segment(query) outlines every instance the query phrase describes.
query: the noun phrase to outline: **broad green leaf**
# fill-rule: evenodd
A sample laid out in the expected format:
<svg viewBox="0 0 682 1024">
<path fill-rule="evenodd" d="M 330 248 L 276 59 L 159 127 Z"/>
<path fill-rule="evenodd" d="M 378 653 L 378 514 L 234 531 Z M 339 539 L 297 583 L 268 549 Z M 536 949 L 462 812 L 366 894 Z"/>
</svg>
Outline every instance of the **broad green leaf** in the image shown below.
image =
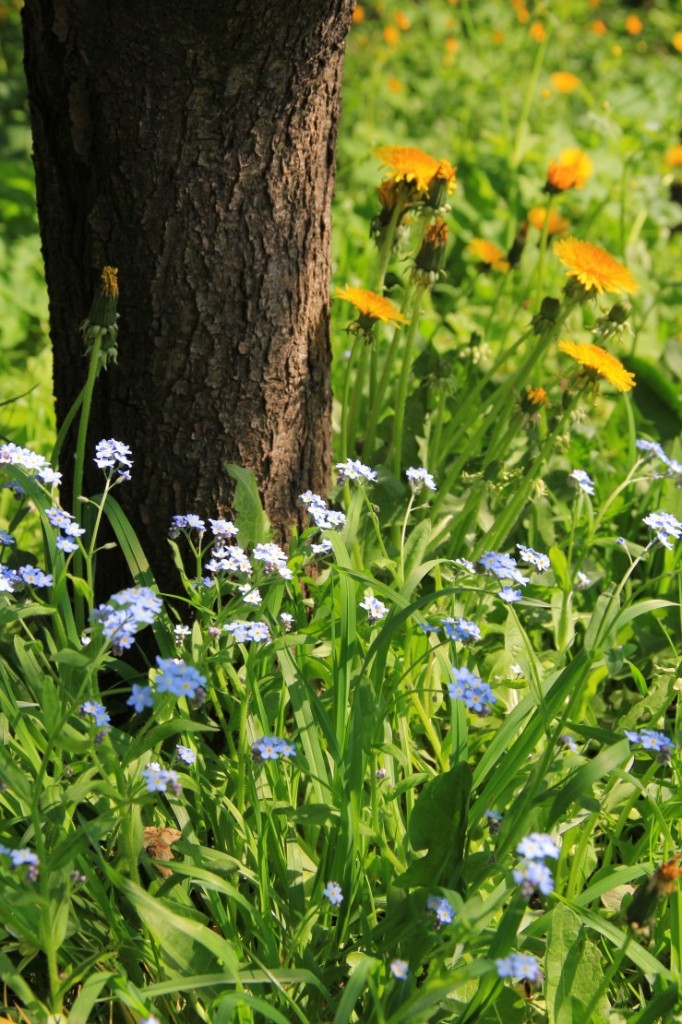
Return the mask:
<svg viewBox="0 0 682 1024">
<path fill-rule="evenodd" d="M 406 872 L 396 879 L 396 884 L 402 887 L 422 885 L 451 885 L 452 878 L 459 874 L 466 836 L 468 807 L 472 775 L 470 767 L 463 763 L 449 771 L 430 780 L 421 791 L 408 822 L 408 834 L 413 850 L 428 850 L 426 856 L 412 861 Z"/>
<path fill-rule="evenodd" d="M 262 504 L 255 475 L 252 470 L 248 470 L 234 464 L 226 464 L 225 468 L 229 474 L 236 482 L 235 492 L 232 504 L 239 529 L 239 543 L 245 548 L 251 548 L 256 544 L 268 541 L 272 535 L 272 529 Z"/>
<path fill-rule="evenodd" d="M 548 935 L 545 963 L 545 986 L 548 1024 L 571 1024 L 580 1019 L 596 997 L 604 978 L 604 972 L 599 951 L 596 945 L 590 941 L 578 915 L 569 908 L 561 905 L 555 908 L 552 914 Z M 609 1003 L 605 996 L 600 996 L 590 1018 L 591 1024 L 604 1024 L 608 1021 Z"/>
</svg>

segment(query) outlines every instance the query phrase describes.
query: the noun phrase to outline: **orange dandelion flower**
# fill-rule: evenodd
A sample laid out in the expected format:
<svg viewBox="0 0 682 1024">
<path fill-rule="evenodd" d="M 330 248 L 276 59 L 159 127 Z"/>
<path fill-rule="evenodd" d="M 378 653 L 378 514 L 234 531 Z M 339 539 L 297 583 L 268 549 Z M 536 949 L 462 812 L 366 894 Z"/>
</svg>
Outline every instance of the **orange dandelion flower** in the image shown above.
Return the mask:
<svg viewBox="0 0 682 1024">
<path fill-rule="evenodd" d="M 671 168 L 682 166 L 682 144 L 677 144 L 667 149 L 665 156 L 665 161 L 667 166 Z"/>
<path fill-rule="evenodd" d="M 546 391 L 543 387 L 537 387 L 535 388 L 528 388 L 525 396 L 526 402 L 531 406 L 538 408 L 544 406 L 548 406 L 551 404 Z"/>
<path fill-rule="evenodd" d="M 395 78 L 390 78 L 387 83 L 389 91 L 395 94 L 401 94 L 404 90 L 403 83 L 399 80 Z"/>
<path fill-rule="evenodd" d="M 530 25 L 529 34 L 533 40 L 538 43 L 542 43 L 546 38 L 547 33 L 543 24 L 539 21 L 535 21 Z"/>
<path fill-rule="evenodd" d="M 481 238 L 474 238 L 467 244 L 467 252 L 474 257 L 487 268 L 491 268 L 501 273 L 507 273 L 509 269 L 509 264 L 505 252 L 496 244 Z"/>
<path fill-rule="evenodd" d="M 633 293 L 638 290 L 638 285 L 630 271 L 604 250 L 595 245 L 571 237 L 563 240 L 556 241 L 553 246 L 554 252 L 565 267 L 569 276 L 577 278 L 586 290 L 594 290 L 599 293 L 605 292 L 612 293 L 624 292 Z"/>
<path fill-rule="evenodd" d="M 415 147 L 394 147 L 382 147 L 375 151 L 375 155 L 383 164 L 392 169 L 390 180 L 396 182 L 403 181 L 412 186 L 419 193 L 427 194 L 434 179 L 447 183 L 448 194 L 456 188 L 455 174 L 456 170 L 447 160 L 438 160 Z"/>
<path fill-rule="evenodd" d="M 501 45 L 504 41 L 505 35 L 501 30 L 497 29 L 492 32 L 492 41 L 494 45 Z"/>
<path fill-rule="evenodd" d="M 621 392 L 627 392 L 635 386 L 635 377 L 631 372 L 627 371 L 619 359 L 600 347 L 587 343 L 578 344 L 567 340 L 559 341 L 559 349 L 580 364 L 584 373 L 597 383 L 601 377 L 606 380 Z"/>
<path fill-rule="evenodd" d="M 445 46 L 446 52 L 450 54 L 454 54 L 458 51 L 459 45 L 458 40 L 453 37 L 448 37 L 445 41 Z"/>
<path fill-rule="evenodd" d="M 674 49 L 678 52 L 682 53 L 682 31 L 678 31 L 673 34 L 672 39 L 672 45 Z"/>
<path fill-rule="evenodd" d="M 552 190 L 559 192 L 572 188 L 580 189 L 584 187 L 587 180 L 593 173 L 593 164 L 590 158 L 578 148 L 570 147 L 562 151 L 558 159 L 549 164 L 547 172 L 547 186 Z"/>
<path fill-rule="evenodd" d="M 551 209 L 549 214 L 548 231 L 548 235 L 551 236 L 564 233 L 568 229 L 570 225 L 568 220 L 555 210 Z M 528 212 L 528 222 L 539 231 L 543 230 L 547 212 L 544 207 L 533 207 Z"/>
<path fill-rule="evenodd" d="M 553 88 L 560 93 L 569 94 L 576 90 L 581 84 L 580 78 L 571 72 L 563 71 L 558 71 L 550 74 L 550 80 Z"/>
<path fill-rule="evenodd" d="M 394 325 L 405 324 L 410 322 L 390 300 L 369 290 L 347 286 L 343 289 L 336 288 L 336 297 L 347 301 L 354 305 L 364 319 L 372 323 L 378 321 Z"/>
<path fill-rule="evenodd" d="M 530 14 L 525 6 L 516 6 L 516 14 L 518 21 L 522 24 L 526 24 L 530 19 Z"/>
<path fill-rule="evenodd" d="M 607 31 L 607 27 L 605 23 L 602 19 L 598 19 L 592 22 L 591 29 L 592 33 L 600 37 L 605 35 Z"/>
<path fill-rule="evenodd" d="M 410 27 L 411 24 L 409 19 L 406 14 L 402 11 L 398 11 L 395 15 L 395 22 L 398 28 L 402 31 L 407 31 Z"/>
<path fill-rule="evenodd" d="M 627 16 L 625 20 L 625 28 L 628 33 L 633 36 L 641 34 L 644 28 L 644 22 L 634 13 Z"/>
<path fill-rule="evenodd" d="M 383 38 L 388 45 L 392 47 L 396 47 L 400 39 L 399 31 L 392 25 L 388 25 L 383 30 Z"/>
<path fill-rule="evenodd" d="M 352 14 L 352 22 L 355 24 L 359 24 L 364 21 L 365 17 L 365 12 L 364 8 L 361 4 L 357 4 Z"/>
</svg>

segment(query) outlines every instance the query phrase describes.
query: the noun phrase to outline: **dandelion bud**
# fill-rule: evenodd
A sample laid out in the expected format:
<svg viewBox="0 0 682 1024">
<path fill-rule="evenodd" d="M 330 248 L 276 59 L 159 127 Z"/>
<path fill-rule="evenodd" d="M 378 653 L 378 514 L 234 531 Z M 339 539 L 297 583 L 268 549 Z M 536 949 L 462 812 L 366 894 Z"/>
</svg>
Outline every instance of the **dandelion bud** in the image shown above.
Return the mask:
<svg viewBox="0 0 682 1024">
<path fill-rule="evenodd" d="M 397 215 L 397 223 L 401 219 L 405 205 L 406 191 L 402 184 L 390 179 L 383 182 L 376 190 L 377 196 L 381 205 L 380 213 L 372 219 L 370 230 L 370 236 L 381 244 L 395 214 L 396 207 L 400 206 L 400 210 Z"/>
<path fill-rule="evenodd" d="M 551 329 L 555 324 L 559 314 L 560 308 L 560 302 L 555 298 L 548 296 L 543 299 L 540 310 L 532 319 L 533 334 L 540 335 Z"/>
<path fill-rule="evenodd" d="M 88 354 L 96 341 L 101 345 L 100 361 L 104 368 L 110 359 L 116 361 L 117 351 L 116 343 L 118 330 L 117 325 L 117 305 L 119 292 L 118 285 L 118 269 L 112 266 L 106 266 L 102 269 L 99 287 L 94 297 L 87 317 L 81 325 L 80 329 L 86 343 L 86 350 Z"/>
<path fill-rule="evenodd" d="M 673 892 L 675 888 L 675 883 L 682 873 L 682 868 L 678 863 L 680 859 L 679 855 L 662 865 L 654 872 L 653 876 L 642 883 L 635 892 L 626 912 L 626 918 L 633 931 L 648 931 L 650 923 L 654 919 L 657 903 L 660 898 Z"/>
<path fill-rule="evenodd" d="M 510 268 L 516 267 L 519 263 L 521 259 L 525 245 L 528 231 L 528 223 L 522 222 L 517 232 L 513 242 L 507 254 L 507 261 Z"/>
<path fill-rule="evenodd" d="M 448 228 L 446 222 L 438 218 L 426 230 L 423 241 L 415 261 L 415 276 L 425 284 L 430 285 L 435 283 L 442 272 L 445 260 L 445 253 L 448 237 Z"/>
<path fill-rule="evenodd" d="M 521 406 L 524 412 L 531 414 L 537 414 L 542 407 L 548 407 L 551 403 L 549 398 L 545 389 L 541 387 L 536 387 L 527 389 L 521 401 Z"/>
<path fill-rule="evenodd" d="M 439 210 L 445 207 L 448 194 L 452 191 L 455 186 L 455 168 L 446 160 L 440 160 L 436 170 L 428 185 L 428 194 L 424 205 L 434 210 Z"/>
</svg>

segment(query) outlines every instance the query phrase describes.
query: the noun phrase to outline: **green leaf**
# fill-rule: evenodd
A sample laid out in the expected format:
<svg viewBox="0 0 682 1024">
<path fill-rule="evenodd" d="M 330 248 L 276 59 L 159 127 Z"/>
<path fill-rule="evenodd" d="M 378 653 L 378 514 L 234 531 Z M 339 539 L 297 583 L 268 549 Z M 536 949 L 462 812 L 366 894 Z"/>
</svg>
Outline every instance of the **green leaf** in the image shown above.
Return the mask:
<svg viewBox="0 0 682 1024">
<path fill-rule="evenodd" d="M 226 464 L 225 468 L 236 483 L 233 505 L 239 531 L 239 543 L 245 548 L 250 548 L 257 544 L 268 541 L 272 535 L 272 529 L 268 518 L 263 509 L 255 475 L 252 470 L 248 470 L 234 464 Z"/>
<path fill-rule="evenodd" d="M 585 1012 L 599 990 L 604 978 L 604 972 L 599 951 L 595 944 L 589 941 L 586 931 L 577 914 L 567 907 L 560 905 L 554 909 L 550 919 L 546 958 L 546 981 L 545 986 L 548 1024 L 572 1024 L 576 1021 L 585 1019 Z M 606 996 L 600 996 L 589 1019 L 591 1024 L 607 1024 L 609 1011 L 609 1004 Z"/>
<path fill-rule="evenodd" d="M 88 1024 L 91 1011 L 103 988 L 109 979 L 115 976 L 114 972 L 105 972 L 101 970 L 97 970 L 82 983 L 78 996 L 69 1010 L 68 1019 L 68 1024 Z"/>
<path fill-rule="evenodd" d="M 104 506 L 104 511 L 111 525 L 126 561 L 137 583 L 149 586 L 154 586 L 154 579 L 147 558 L 127 517 L 116 500 L 109 493 Z"/>
<path fill-rule="evenodd" d="M 585 634 L 584 645 L 585 651 L 593 651 L 599 639 L 601 646 L 608 643 L 608 639 L 612 632 L 614 623 L 620 611 L 620 598 L 606 592 L 598 597 Z"/>
<path fill-rule="evenodd" d="M 414 850 L 428 849 L 426 856 L 412 862 L 405 873 L 396 880 L 396 884 L 402 887 L 421 885 L 440 885 L 451 884 L 450 880 L 459 873 L 465 842 L 468 806 L 472 780 L 471 770 L 467 764 L 462 763 L 449 771 L 430 780 L 424 787 L 417 800 L 408 823 L 408 835 Z"/>
<path fill-rule="evenodd" d="M 350 977 L 346 980 L 342 997 L 333 1020 L 333 1024 L 345 1024 L 353 1019 L 353 1010 L 357 1001 L 366 988 L 369 976 L 381 966 L 377 959 L 361 954 L 358 962 L 354 965 Z"/>
<path fill-rule="evenodd" d="M 192 916 L 179 913 L 179 905 L 173 908 L 161 897 L 156 897 L 109 866 L 102 862 L 107 875 L 115 886 L 127 899 L 144 925 L 154 937 L 158 945 L 160 954 L 168 969 L 180 975 L 191 973 L 206 973 L 205 967 L 215 967 L 216 961 L 224 968 L 227 977 L 237 980 L 239 965 L 233 946 L 220 935 Z"/>
<path fill-rule="evenodd" d="M 561 589 L 568 594 L 572 586 L 567 559 L 563 552 L 557 546 L 552 545 L 548 552 L 553 573 Z"/>
<path fill-rule="evenodd" d="M 430 520 L 426 519 L 420 522 L 411 532 L 407 538 L 404 550 L 404 569 L 403 578 L 407 579 L 411 574 L 414 569 L 418 567 L 422 560 L 428 547 L 432 532 Z"/>
<path fill-rule="evenodd" d="M 558 790 L 549 814 L 548 828 L 564 816 L 566 812 L 573 802 L 579 803 L 592 796 L 592 784 L 601 778 L 622 765 L 627 761 L 630 755 L 629 742 L 624 739 L 616 743 L 606 747 L 571 776 Z"/>
</svg>

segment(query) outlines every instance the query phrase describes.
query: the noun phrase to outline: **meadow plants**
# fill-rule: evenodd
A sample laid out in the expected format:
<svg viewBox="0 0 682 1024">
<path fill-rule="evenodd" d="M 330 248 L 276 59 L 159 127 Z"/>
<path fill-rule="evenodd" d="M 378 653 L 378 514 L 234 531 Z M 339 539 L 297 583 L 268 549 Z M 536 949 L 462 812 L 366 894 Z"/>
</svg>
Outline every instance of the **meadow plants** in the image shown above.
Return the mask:
<svg viewBox="0 0 682 1024">
<path fill-rule="evenodd" d="M 177 593 L 162 595 L 115 495 L 135 471 L 135 455 L 121 438 L 102 439 L 91 452 L 85 442 L 92 387 L 115 353 L 117 281 L 110 267 L 84 327 L 91 371 L 69 422 L 79 418 L 78 483 L 89 458 L 103 473 L 100 494 L 62 496 L 56 462 L 10 440 L 0 446 L 0 635 L 1 976 L 7 1020 L 159 1022 L 368 1022 L 671 1021 L 680 1010 L 679 665 L 682 518 L 678 349 L 672 343 L 672 261 L 680 256 L 665 168 L 665 130 L 640 124 L 631 108 L 682 48 L 672 20 L 660 11 L 639 29 L 618 4 L 569 4 L 573 22 L 539 6 L 463 3 L 358 6 L 347 74 L 347 135 L 341 139 L 335 318 L 336 482 L 329 494 L 299 496 L 309 524 L 283 548 L 274 542 L 252 478 L 239 469 L 231 519 L 211 509 L 180 509 L 164 529 L 178 573 Z M 131 567 L 129 587 L 96 599 L 106 519 Z M 380 95 L 409 140 L 367 144 Z M 524 74 L 518 102 L 494 89 L 514 61 Z M 373 91 L 353 95 L 353 75 L 368 64 Z M 564 67 L 564 44 L 580 29 L 587 43 Z M 651 135 L 642 155 L 622 139 L 634 130 Z M 442 49 L 438 74 L 422 75 L 436 45 Z M 457 86 L 463 98 L 454 114 L 443 97 Z"/>
</svg>

